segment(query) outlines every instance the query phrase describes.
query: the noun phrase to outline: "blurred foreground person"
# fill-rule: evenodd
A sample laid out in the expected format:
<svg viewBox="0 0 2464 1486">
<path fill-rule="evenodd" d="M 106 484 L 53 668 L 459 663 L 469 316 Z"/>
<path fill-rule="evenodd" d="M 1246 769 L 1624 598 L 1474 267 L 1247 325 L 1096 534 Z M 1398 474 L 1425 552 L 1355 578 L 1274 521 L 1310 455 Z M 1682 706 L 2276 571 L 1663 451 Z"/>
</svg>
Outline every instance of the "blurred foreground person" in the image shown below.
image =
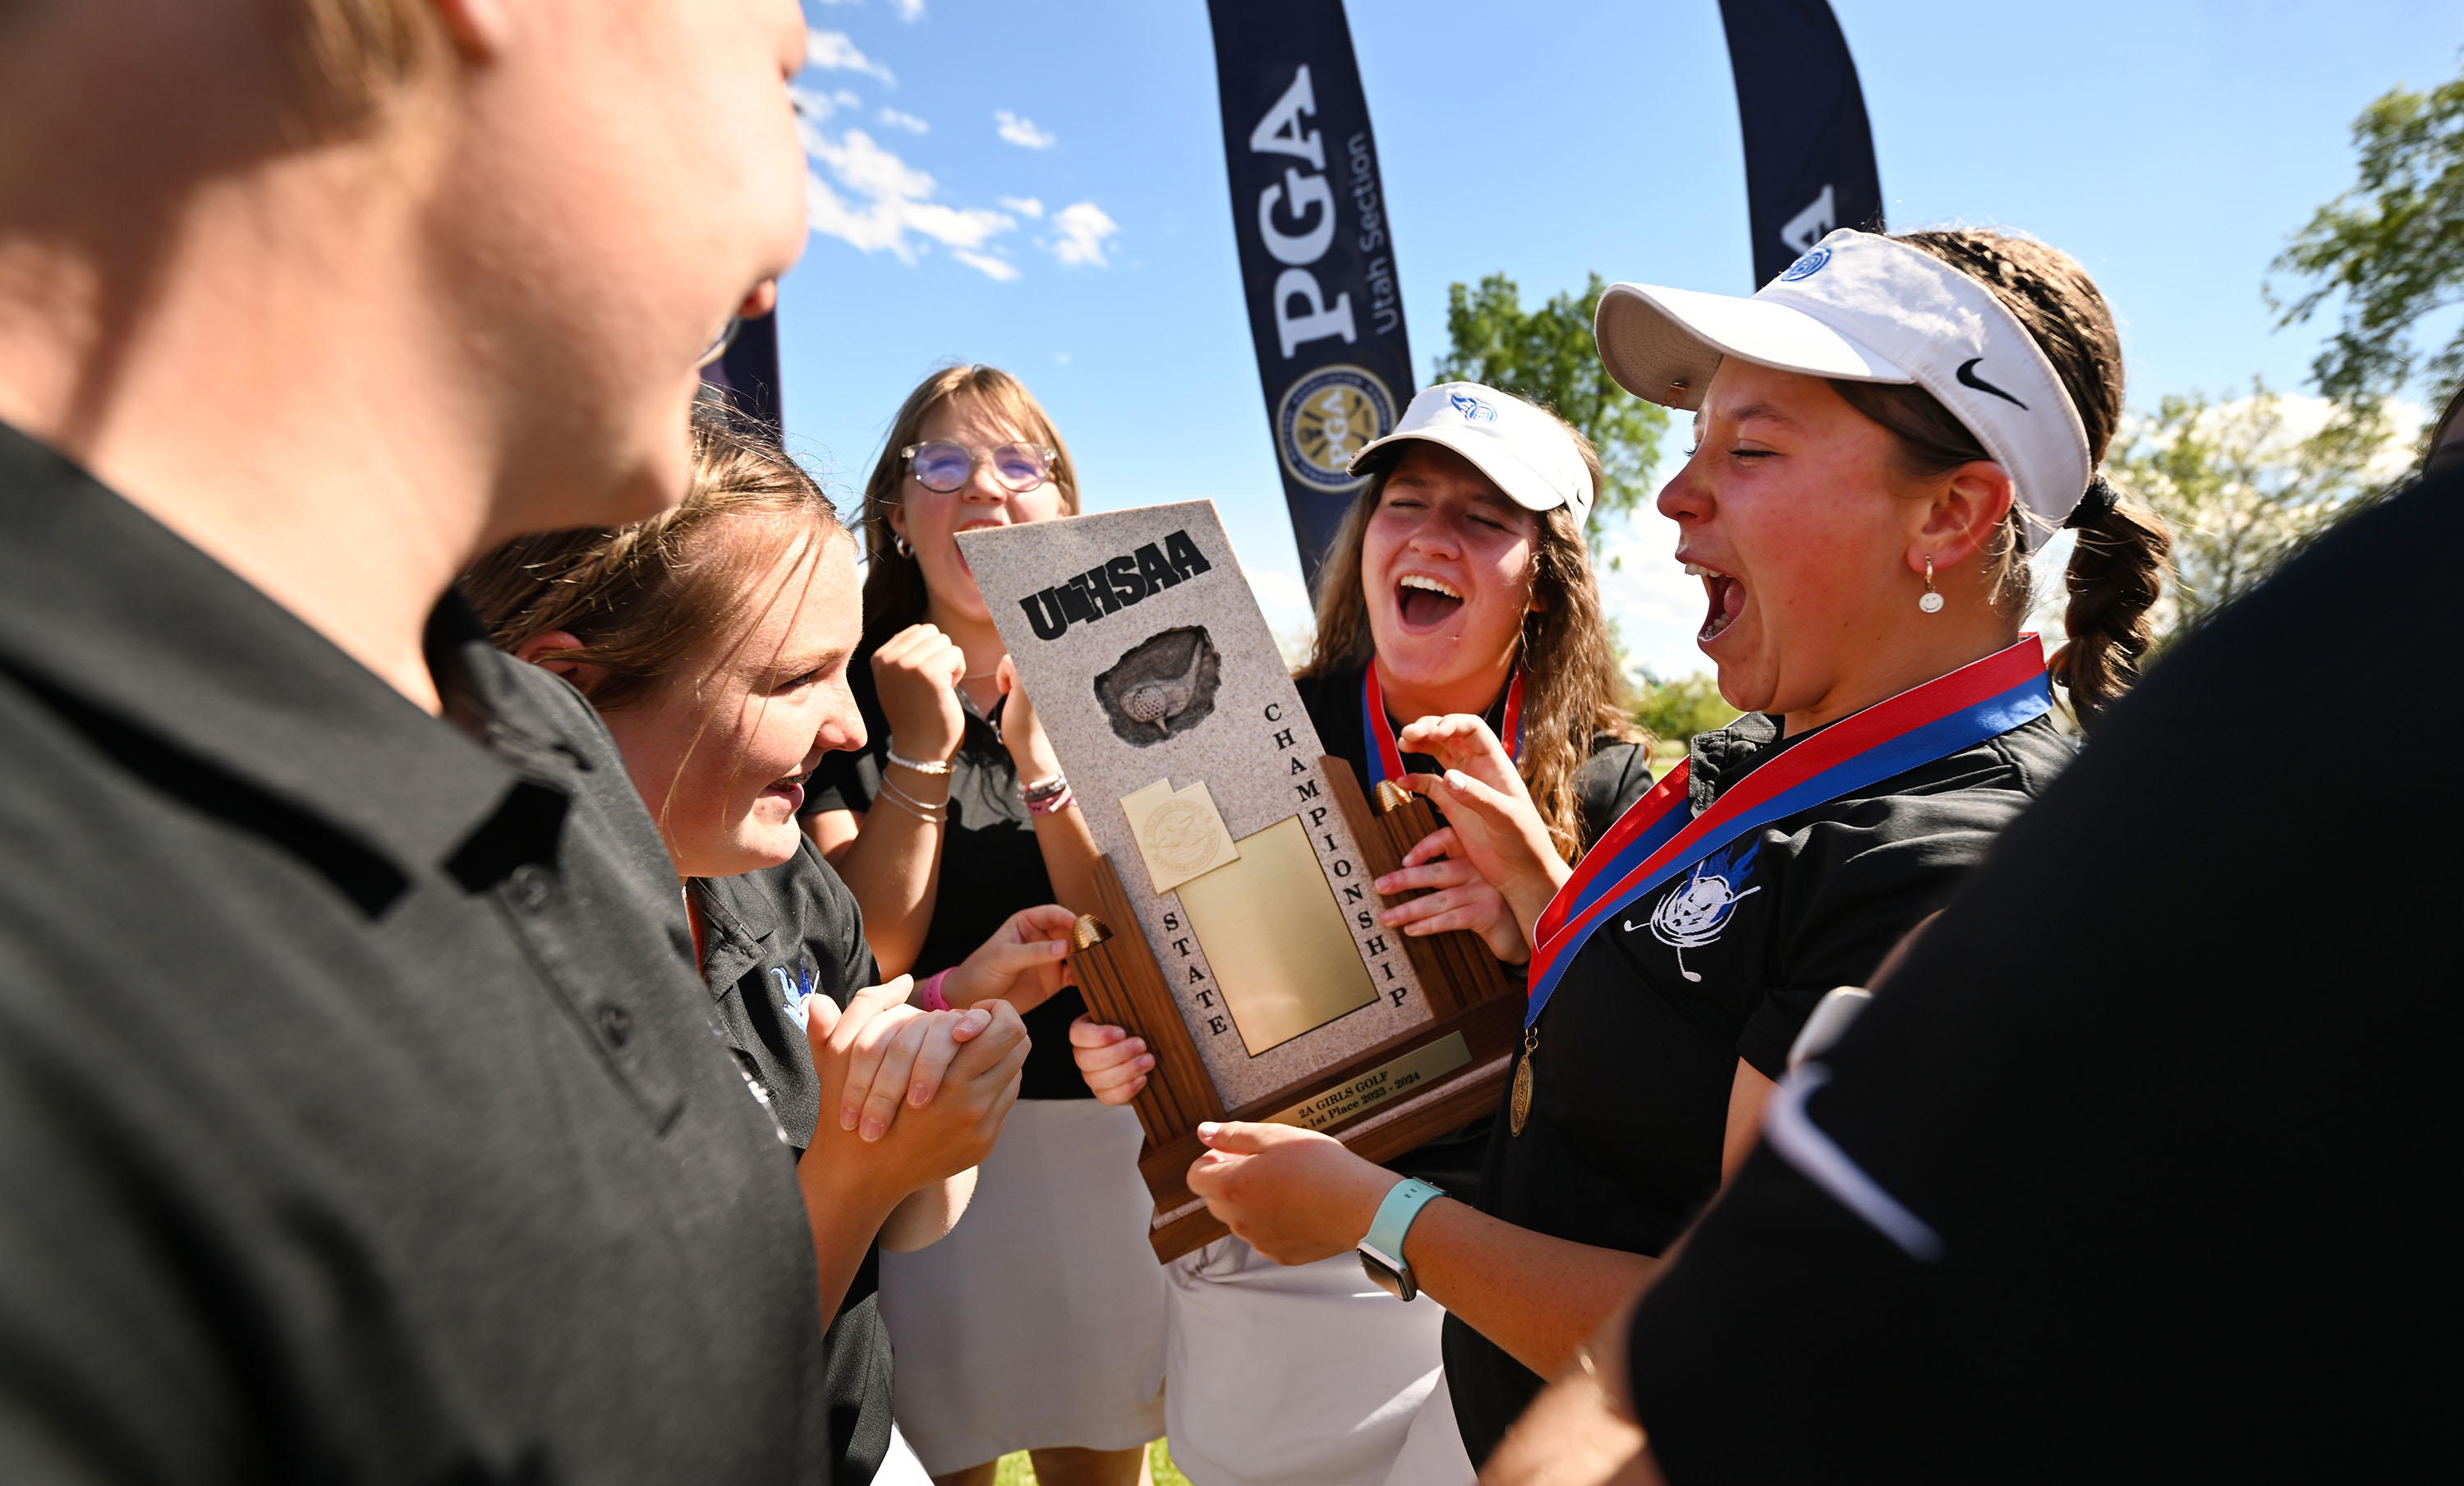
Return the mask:
<svg viewBox="0 0 2464 1486">
<path fill-rule="evenodd" d="M 2458 385 L 2427 437 L 2424 469 L 2427 474 L 2438 474 L 2464 469 L 2464 385 Z"/>
<path fill-rule="evenodd" d="M 2356 518 L 2176 647 L 1922 937 L 1842 1042 L 1798 1066 L 1771 1098 L 1762 1144 L 1625 1321 L 1616 1320 L 1507 1438 L 1485 1479 L 1502 1483 L 1916 1480 L 2456 1479 L 2445 1370 L 2415 1349 L 2453 1329 L 2451 1186 L 2464 1100 L 2444 1062 L 2460 1032 L 2449 918 L 2459 884 L 2448 839 L 2464 824 L 2464 781 L 2443 765 L 2393 769 L 2389 788 L 2336 801 L 2289 795 L 2271 749 L 2216 746 L 2217 722 L 2295 687 L 2308 715 L 2368 720 L 2400 697 L 2404 734 L 2437 741 L 2464 727 L 2456 691 L 2423 683 L 2453 605 L 2452 556 L 2464 540 L 2464 475 L 2449 471 Z M 2083 927 L 2050 954 L 2024 945 L 2050 926 Z"/>
<path fill-rule="evenodd" d="M 473 556 L 521 531 L 615 523 L 656 513 L 684 491 L 694 360 L 803 242 L 802 162 L 784 82 L 803 57 L 799 11 L 784 0 L 22 0 L 0 8 L 0 1479 L 14 1481 L 815 1481 L 827 1477 L 813 1247 L 777 1129 L 711 1035 L 672 870 L 600 722 L 567 686 L 495 651 L 448 587 Z"/>
<path fill-rule="evenodd" d="M 678 508 L 642 522 L 517 539 L 480 561 L 462 586 L 501 646 L 572 681 L 601 713 L 663 838 L 684 894 L 715 1028 L 798 1160 L 820 1269 L 834 1477 L 839 1486 L 926 1477 L 892 1428 L 891 1344 L 875 1301 L 880 1253 L 920 1250 L 957 1223 L 1015 1098 L 1028 1040 L 1014 1008 L 1037 1006 L 1059 988 L 1072 914 L 1050 903 L 1020 911 L 964 960 L 910 995 L 906 977 L 881 987 L 856 901 L 797 826 L 803 780 L 829 751 L 861 747 L 867 736 L 847 681 L 861 619 L 852 540 L 821 488 L 782 452 L 707 411 L 696 418 L 693 486 Z"/>
</svg>

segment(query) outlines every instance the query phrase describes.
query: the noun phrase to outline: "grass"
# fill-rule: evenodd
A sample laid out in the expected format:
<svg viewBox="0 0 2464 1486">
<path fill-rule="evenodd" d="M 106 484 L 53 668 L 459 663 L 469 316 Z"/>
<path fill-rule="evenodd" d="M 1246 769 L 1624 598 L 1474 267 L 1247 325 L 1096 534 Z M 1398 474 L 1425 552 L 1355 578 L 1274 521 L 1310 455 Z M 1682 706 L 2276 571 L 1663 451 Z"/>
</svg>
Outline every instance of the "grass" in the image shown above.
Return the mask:
<svg viewBox="0 0 2464 1486">
<path fill-rule="evenodd" d="M 1149 1466 L 1154 1486 L 1190 1486 L 1187 1478 L 1173 1465 L 1166 1443 L 1157 1439 L 1149 1446 Z M 995 1486 L 1034 1486 L 1035 1476 L 1025 1452 L 1020 1452 L 1004 1457 L 999 1463 Z"/>
</svg>

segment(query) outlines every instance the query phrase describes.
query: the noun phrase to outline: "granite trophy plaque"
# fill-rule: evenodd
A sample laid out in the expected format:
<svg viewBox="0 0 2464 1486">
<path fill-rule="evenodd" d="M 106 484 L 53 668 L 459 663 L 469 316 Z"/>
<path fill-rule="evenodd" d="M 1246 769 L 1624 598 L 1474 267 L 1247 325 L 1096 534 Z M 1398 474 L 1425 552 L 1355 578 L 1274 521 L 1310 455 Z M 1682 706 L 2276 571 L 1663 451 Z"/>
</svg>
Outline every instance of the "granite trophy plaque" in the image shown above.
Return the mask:
<svg viewBox="0 0 2464 1486">
<path fill-rule="evenodd" d="M 1210 501 L 1196 501 L 962 533 L 958 543 L 1065 769 L 1098 848 L 1098 904 L 1079 921 L 1073 966 L 1091 1013 L 1146 1039 L 1157 1062 L 1133 1104 L 1147 1137 L 1139 1166 L 1157 1202 L 1151 1237 L 1159 1258 L 1174 1258 L 1224 1232 L 1184 1185 L 1204 1120 L 1277 1120 L 1327 1131 L 1375 1161 L 1391 1157 L 1494 1109 L 1519 1027 L 1521 990 L 1470 933 L 1408 938 L 1375 921 L 1385 900 L 1371 884 L 1436 825 L 1426 802 L 1387 785 L 1373 805 L 1345 762 L 1326 756 Z"/>
</svg>

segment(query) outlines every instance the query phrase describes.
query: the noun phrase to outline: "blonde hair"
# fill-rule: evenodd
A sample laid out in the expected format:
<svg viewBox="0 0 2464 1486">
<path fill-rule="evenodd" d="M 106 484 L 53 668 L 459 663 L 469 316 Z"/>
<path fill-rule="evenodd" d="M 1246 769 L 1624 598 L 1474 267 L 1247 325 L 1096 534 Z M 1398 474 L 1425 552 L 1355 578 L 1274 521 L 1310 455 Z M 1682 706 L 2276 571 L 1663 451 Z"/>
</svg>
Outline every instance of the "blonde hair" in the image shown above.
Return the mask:
<svg viewBox="0 0 2464 1486">
<path fill-rule="evenodd" d="M 923 424 L 940 408 L 962 397 L 972 398 L 1031 440 L 1056 450 L 1048 479 L 1068 515 L 1078 514 L 1079 500 L 1074 466 L 1065 441 L 1038 401 L 1014 375 L 990 366 L 961 365 L 937 370 L 913 388 L 899 408 L 867 483 L 862 520 L 868 568 L 864 591 L 864 632 L 868 643 L 876 643 L 923 617 L 929 594 L 919 563 L 898 551 L 889 514 L 900 505 L 907 462 L 902 452 L 920 440 Z"/>
<path fill-rule="evenodd" d="M 1628 714 L 1625 692 L 1581 530 L 1566 506 L 1540 513 L 1531 577 L 1531 594 L 1543 607 L 1525 615 L 1517 652 L 1525 681 L 1521 717 L 1524 749 L 1517 767 L 1557 851 L 1571 862 L 1588 847 L 1578 776 L 1601 735 L 1627 743 L 1648 738 Z M 1317 603 L 1315 643 L 1300 676 L 1317 678 L 1364 669 L 1375 654 L 1362 578 L 1362 555 L 1369 520 L 1377 508 L 1395 460 L 1378 469 L 1345 516 L 1325 560 Z M 1597 491 L 1605 484 L 1596 454 L 1581 432 L 1558 419 L 1575 442 Z"/>
<path fill-rule="evenodd" d="M 465 574 L 461 587 L 499 647 L 512 652 L 539 636 L 563 632 L 580 643 L 539 658 L 577 661 L 594 668 L 582 689 L 597 708 L 609 712 L 653 699 L 691 652 L 726 627 L 744 607 L 745 585 L 806 539 L 818 549 L 847 531 L 834 506 L 813 478 L 784 454 L 706 404 L 693 424 L 693 474 L 686 499 L 671 511 L 621 527 L 578 529 L 516 539 L 483 557 Z M 740 647 L 756 626 L 748 622 L 734 644 Z"/>
</svg>

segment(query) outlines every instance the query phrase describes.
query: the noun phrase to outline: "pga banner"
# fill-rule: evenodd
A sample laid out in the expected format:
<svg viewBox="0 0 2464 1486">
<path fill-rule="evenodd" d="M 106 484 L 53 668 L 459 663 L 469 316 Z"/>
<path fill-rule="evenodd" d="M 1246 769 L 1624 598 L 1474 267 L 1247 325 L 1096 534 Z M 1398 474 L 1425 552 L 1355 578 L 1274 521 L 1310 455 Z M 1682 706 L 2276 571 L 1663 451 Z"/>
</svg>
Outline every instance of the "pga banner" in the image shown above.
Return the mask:
<svg viewBox="0 0 2464 1486">
<path fill-rule="evenodd" d="M 1883 206 L 1871 133 L 1853 59 L 1828 0 L 1722 0 L 1721 8 L 1739 103 L 1747 168 L 1754 283 L 1767 284 L 1831 231 L 1843 227 L 1878 232 L 1883 229 Z"/>
<path fill-rule="evenodd" d="M 1390 431 L 1416 388 L 1374 138 L 1341 0 L 1209 0 L 1229 183 L 1244 291 L 1265 398 L 1299 555 L 1313 592 L 1322 557 L 1360 484 L 1345 468 L 1361 447 Z"/>
</svg>

